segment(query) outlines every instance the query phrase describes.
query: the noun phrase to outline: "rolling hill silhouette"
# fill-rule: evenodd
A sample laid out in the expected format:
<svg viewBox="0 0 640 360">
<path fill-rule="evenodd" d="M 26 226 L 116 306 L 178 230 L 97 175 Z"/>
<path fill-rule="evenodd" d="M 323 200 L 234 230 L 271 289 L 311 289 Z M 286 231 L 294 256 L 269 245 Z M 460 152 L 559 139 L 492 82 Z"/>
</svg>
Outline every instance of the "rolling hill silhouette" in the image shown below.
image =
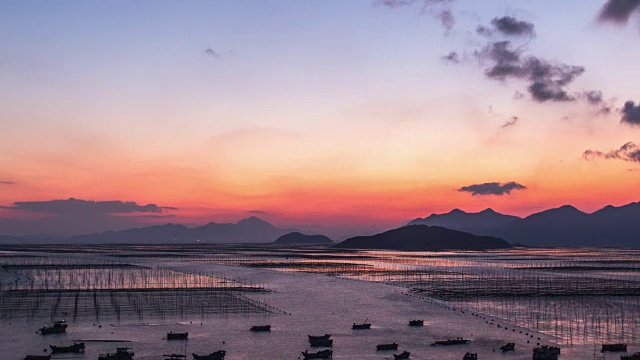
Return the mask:
<svg viewBox="0 0 640 360">
<path fill-rule="evenodd" d="M 505 241 L 496 237 L 484 236 L 479 236 L 459 231 L 437 226 L 417 225 L 409 225 L 407 226 L 370 236 L 359 236 L 350 238 L 334 246 L 338 248 L 361 249 L 382 249 L 408 251 L 427 251 L 450 250 L 479 250 L 508 248 L 511 246 Z"/>
<path fill-rule="evenodd" d="M 640 246 L 640 203 L 631 203 L 618 207 L 610 205 L 592 213 L 586 213 L 569 205 L 547 210 L 522 218 L 497 213 L 490 209 L 477 213 L 467 213 L 458 209 L 446 214 L 433 214 L 427 218 L 413 220 L 408 224 L 419 224 L 436 225 L 468 232 L 477 235 L 488 235 L 500 237 L 513 244 L 539 246 Z"/>
</svg>

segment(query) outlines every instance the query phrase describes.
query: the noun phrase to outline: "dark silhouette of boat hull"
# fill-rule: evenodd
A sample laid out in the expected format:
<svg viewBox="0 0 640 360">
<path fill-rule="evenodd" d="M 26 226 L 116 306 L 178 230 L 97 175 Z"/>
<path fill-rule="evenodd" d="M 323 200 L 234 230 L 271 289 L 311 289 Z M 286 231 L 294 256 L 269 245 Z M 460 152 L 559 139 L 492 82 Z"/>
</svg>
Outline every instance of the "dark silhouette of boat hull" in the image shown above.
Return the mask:
<svg viewBox="0 0 640 360">
<path fill-rule="evenodd" d="M 403 353 L 399 354 L 394 354 L 394 360 L 400 360 L 409 359 L 410 357 L 410 352 L 404 351 Z"/>
<path fill-rule="evenodd" d="M 323 340 L 310 340 L 310 346 L 313 347 L 332 347 L 333 343 L 333 340 L 331 339 L 327 339 Z"/>
<path fill-rule="evenodd" d="M 538 347 L 533 349 L 533 360 L 557 360 L 560 354 L 561 350 L 557 347 L 553 347 L 545 345 L 546 346 Z"/>
<path fill-rule="evenodd" d="M 100 354 L 98 358 L 98 360 L 129 360 L 133 359 L 134 355 L 134 353 L 128 348 L 117 348 L 115 353 Z"/>
<path fill-rule="evenodd" d="M 502 352 L 515 351 L 515 343 L 508 343 L 500 347 L 500 349 Z"/>
<path fill-rule="evenodd" d="M 439 341 L 435 341 L 435 342 L 430 345 L 432 346 L 444 346 L 461 345 L 470 343 L 470 340 L 460 338 L 458 339 L 451 339 Z"/>
<path fill-rule="evenodd" d="M 389 344 L 380 344 L 376 346 L 376 348 L 378 351 L 387 350 L 397 350 L 399 344 L 393 343 Z"/>
<path fill-rule="evenodd" d="M 41 335 L 58 334 L 66 332 L 67 327 L 68 325 L 63 321 L 56 321 L 53 326 L 45 326 L 39 329 L 38 331 L 39 331 Z"/>
<path fill-rule="evenodd" d="M 326 335 L 316 336 L 308 335 L 308 339 L 311 341 L 318 340 L 328 340 L 331 338 L 331 334 L 324 334 Z"/>
<path fill-rule="evenodd" d="M 358 324 L 354 323 L 352 326 L 352 329 L 357 330 L 369 329 L 371 328 L 371 324 L 370 323 L 366 323 Z"/>
<path fill-rule="evenodd" d="M 198 355 L 194 353 L 192 354 L 194 360 L 223 360 L 226 354 L 225 350 L 220 350 L 207 355 Z"/>
<path fill-rule="evenodd" d="M 422 320 L 410 320 L 409 322 L 409 326 L 415 327 L 419 327 L 424 326 L 424 321 Z"/>
<path fill-rule="evenodd" d="M 73 345 L 65 346 L 58 346 L 50 345 L 50 346 L 52 353 L 81 353 L 85 351 L 85 344 L 83 343 L 74 343 Z"/>
<path fill-rule="evenodd" d="M 627 350 L 627 345 L 622 343 L 617 343 L 619 344 L 603 344 L 602 347 L 601 352 L 626 352 Z"/>
<path fill-rule="evenodd" d="M 304 359 L 328 359 L 332 358 L 332 353 L 334 353 L 330 350 L 324 350 L 316 352 L 312 353 L 307 352 L 309 351 L 302 352 Z"/>
<path fill-rule="evenodd" d="M 169 332 L 171 333 L 167 333 L 166 339 L 169 340 L 188 340 L 188 332 L 182 333 L 177 333 Z"/>
<path fill-rule="evenodd" d="M 253 326 L 249 329 L 252 331 L 257 332 L 269 332 L 271 329 L 271 325 L 264 325 L 260 326 Z"/>
</svg>

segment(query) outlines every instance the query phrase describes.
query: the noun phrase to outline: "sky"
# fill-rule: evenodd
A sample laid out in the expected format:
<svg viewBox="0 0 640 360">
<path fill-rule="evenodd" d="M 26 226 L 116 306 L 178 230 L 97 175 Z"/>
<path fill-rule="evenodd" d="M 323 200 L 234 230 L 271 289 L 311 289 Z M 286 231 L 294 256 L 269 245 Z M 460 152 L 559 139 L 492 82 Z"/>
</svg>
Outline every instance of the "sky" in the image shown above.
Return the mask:
<svg viewBox="0 0 640 360">
<path fill-rule="evenodd" d="M 412 219 L 459 208 L 468 211 L 493 210 L 522 216 L 569 203 L 586 212 L 640 200 L 640 83 L 636 76 L 640 52 L 640 1 L 600 0 L 533 1 L 501 0 L 293 0 L 165 1 L 161 0 L 59 1 L 5 0 L 0 7 L 0 234 L 74 234 L 171 222 L 195 225 L 210 222 L 233 222 L 254 215 L 283 227 L 292 227 L 336 236 L 372 232 L 400 225 Z"/>
</svg>

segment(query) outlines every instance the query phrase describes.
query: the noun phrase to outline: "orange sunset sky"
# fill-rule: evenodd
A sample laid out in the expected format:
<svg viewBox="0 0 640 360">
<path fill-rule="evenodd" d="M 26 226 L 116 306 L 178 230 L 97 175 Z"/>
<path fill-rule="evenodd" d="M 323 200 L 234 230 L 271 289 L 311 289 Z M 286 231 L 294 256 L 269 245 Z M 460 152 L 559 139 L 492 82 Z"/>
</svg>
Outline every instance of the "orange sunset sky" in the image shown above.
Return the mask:
<svg viewBox="0 0 640 360">
<path fill-rule="evenodd" d="M 638 10 L 627 19 L 603 18 L 604 1 L 384 1 L 172 1 L 74 2 L 3 1 L 0 6 L 0 168 L 0 234 L 78 233 L 170 222 L 189 224 L 232 222 L 254 215 L 281 227 L 292 227 L 339 236 L 388 229 L 413 219 L 458 208 L 468 211 L 487 209 L 522 216 L 567 203 L 589 212 L 608 204 L 619 205 L 640 200 L 640 150 L 632 143 L 640 141 L 638 62 L 640 58 Z M 140 208 L 97 216 L 95 222 L 79 228 L 49 228 L 37 219 L 75 214 L 61 210 L 36 210 L 20 203 L 70 199 L 135 202 Z M 514 182 L 525 187 L 508 193 L 475 195 L 460 188 L 494 182 Z M 500 27 L 499 20 L 507 17 L 521 22 L 521 32 Z M 518 60 L 507 60 L 495 46 L 505 41 Z M 516 66 L 516 71 L 494 77 L 492 71 L 503 65 Z M 549 72 L 541 75 L 531 70 L 532 59 Z M 534 92 L 541 83 L 549 93 Z M 158 205 L 153 211 L 141 207 L 148 204 Z"/>
</svg>

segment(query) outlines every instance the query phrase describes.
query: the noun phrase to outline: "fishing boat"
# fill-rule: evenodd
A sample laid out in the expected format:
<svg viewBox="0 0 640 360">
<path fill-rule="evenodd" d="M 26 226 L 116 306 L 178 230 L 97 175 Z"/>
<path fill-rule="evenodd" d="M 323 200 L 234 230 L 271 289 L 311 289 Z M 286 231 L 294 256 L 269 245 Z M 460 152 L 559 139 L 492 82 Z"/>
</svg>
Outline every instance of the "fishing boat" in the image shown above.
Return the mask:
<svg viewBox="0 0 640 360">
<path fill-rule="evenodd" d="M 67 346 L 58 346 L 50 345 L 50 346 L 52 353 L 80 353 L 85 351 L 85 344 L 83 343 L 74 343 L 74 344 Z"/>
<path fill-rule="evenodd" d="M 98 360 L 129 360 L 133 359 L 134 355 L 130 348 L 126 347 L 119 347 L 121 348 L 116 348 L 116 352 L 114 353 L 99 354 Z"/>
<path fill-rule="evenodd" d="M 304 359 L 328 359 L 332 358 L 332 353 L 334 353 L 330 350 L 324 350 L 316 352 L 310 353 L 307 351 L 302 352 Z"/>
<path fill-rule="evenodd" d="M 378 351 L 385 350 L 397 350 L 398 346 L 398 344 L 396 343 L 392 343 L 388 344 L 380 344 L 376 346 L 376 348 Z"/>
<path fill-rule="evenodd" d="M 365 323 L 359 324 L 353 323 L 352 328 L 352 329 L 356 330 L 365 329 L 369 329 L 371 328 L 371 324 L 369 323 Z"/>
<path fill-rule="evenodd" d="M 51 355 L 29 355 L 25 356 L 24 360 L 49 360 L 51 359 Z"/>
<path fill-rule="evenodd" d="M 169 340 L 188 340 L 188 332 L 182 333 L 177 333 L 169 332 L 168 334 L 167 332 L 166 339 Z"/>
<path fill-rule="evenodd" d="M 557 360 L 561 352 L 560 348 L 556 347 L 550 346 L 545 345 L 545 346 L 538 347 L 533 349 L 533 360 Z"/>
<path fill-rule="evenodd" d="M 331 339 L 325 339 L 321 340 L 309 340 L 311 348 L 312 347 L 332 347 L 333 343 L 333 340 Z"/>
<path fill-rule="evenodd" d="M 249 329 L 252 331 L 257 332 L 267 332 L 271 330 L 271 325 L 263 325 L 259 326 L 253 326 Z"/>
<path fill-rule="evenodd" d="M 67 326 L 68 326 L 64 320 L 60 321 L 56 321 L 52 326 L 45 326 L 39 329 L 38 331 L 43 335 L 53 334 L 57 334 L 66 332 Z"/>
<path fill-rule="evenodd" d="M 211 353 L 207 355 L 198 355 L 194 353 L 192 354 L 194 360 L 223 360 L 226 354 L 227 353 L 223 350 L 218 350 L 218 351 Z"/>
<path fill-rule="evenodd" d="M 640 360 L 640 352 L 635 352 L 637 353 L 631 354 L 621 355 L 620 359 L 623 360 Z"/>
<path fill-rule="evenodd" d="M 308 339 L 311 341 L 316 340 L 328 340 L 331 338 L 331 334 L 324 334 L 326 335 L 316 336 L 308 335 Z"/>
<path fill-rule="evenodd" d="M 436 341 L 430 345 L 433 346 L 444 346 L 459 345 L 466 344 L 470 343 L 470 340 L 465 339 L 461 338 L 456 338 L 458 339 L 452 339 L 437 341 Z"/>
<path fill-rule="evenodd" d="M 403 353 L 399 354 L 395 354 L 393 355 L 395 360 L 399 360 L 408 359 L 410 358 L 410 352 L 404 351 Z"/>
<path fill-rule="evenodd" d="M 508 343 L 500 347 L 500 350 L 502 350 L 502 352 L 515 351 L 515 343 Z"/>
<path fill-rule="evenodd" d="M 417 320 L 410 320 L 409 322 L 409 326 L 418 327 L 424 326 L 424 322 L 425 321 L 416 319 Z"/>
<path fill-rule="evenodd" d="M 468 352 L 464 355 L 463 360 L 478 360 L 477 353 L 470 353 Z"/>
<path fill-rule="evenodd" d="M 627 345 L 622 343 L 619 343 L 615 344 L 603 344 L 601 350 L 601 352 L 626 352 L 627 350 Z"/>
</svg>

